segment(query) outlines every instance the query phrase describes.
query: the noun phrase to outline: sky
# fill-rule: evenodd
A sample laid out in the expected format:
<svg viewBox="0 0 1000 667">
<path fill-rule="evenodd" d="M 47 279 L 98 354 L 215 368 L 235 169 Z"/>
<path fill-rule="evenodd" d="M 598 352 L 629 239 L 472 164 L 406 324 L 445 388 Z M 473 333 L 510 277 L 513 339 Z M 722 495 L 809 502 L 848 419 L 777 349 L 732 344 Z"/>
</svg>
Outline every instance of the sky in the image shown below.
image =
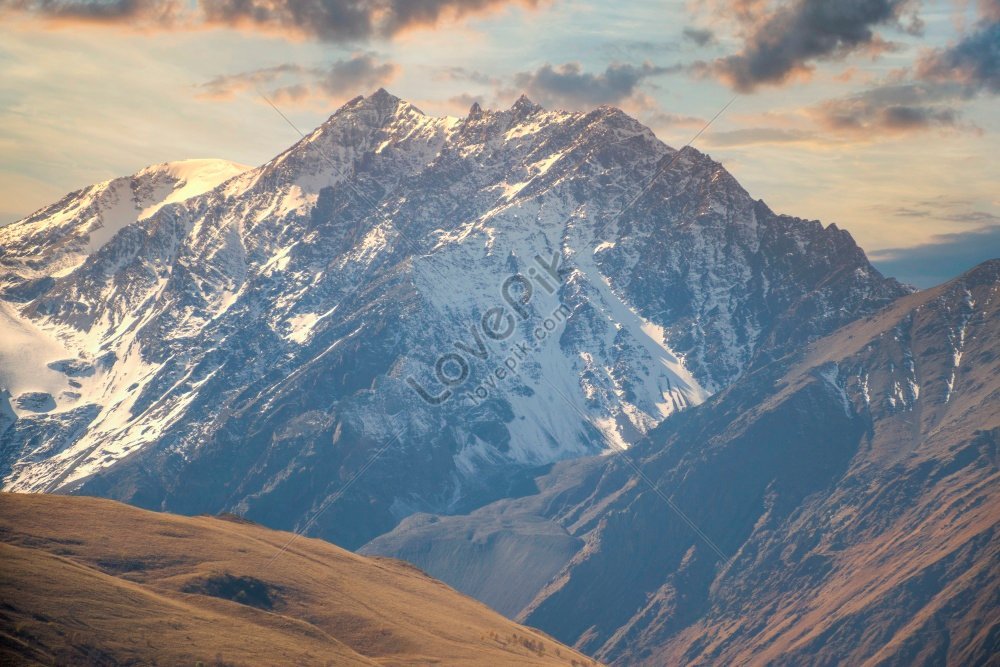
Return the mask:
<svg viewBox="0 0 1000 667">
<path fill-rule="evenodd" d="M 605 103 L 618 106 L 647 124 L 669 145 L 683 147 L 730 101 L 725 110 L 692 144 L 727 167 L 750 193 L 779 212 L 847 228 L 883 272 L 920 287 L 937 284 L 1000 252 L 1000 0 L 716 0 L 601 2 L 594 0 L 0 0 L 0 225 L 15 221 L 85 185 L 138 171 L 149 164 L 189 158 L 223 158 L 251 165 L 264 163 L 299 137 L 256 91 L 263 91 L 304 133 L 321 123 L 343 102 L 382 87 L 433 114 L 464 116 L 474 101 L 490 108 L 507 108 L 522 92 L 547 108 L 589 109 Z"/>
</svg>

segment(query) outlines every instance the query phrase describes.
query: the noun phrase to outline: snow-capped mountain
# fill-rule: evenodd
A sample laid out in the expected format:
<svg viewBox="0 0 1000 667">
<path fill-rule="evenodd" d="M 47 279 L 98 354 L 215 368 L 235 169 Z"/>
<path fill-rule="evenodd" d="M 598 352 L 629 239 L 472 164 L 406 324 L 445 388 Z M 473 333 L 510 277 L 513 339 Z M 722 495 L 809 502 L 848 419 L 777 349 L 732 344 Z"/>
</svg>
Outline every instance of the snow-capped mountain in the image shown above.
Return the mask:
<svg viewBox="0 0 1000 667">
<path fill-rule="evenodd" d="M 455 511 L 517 492 L 531 467 L 632 444 L 667 417 L 705 400 L 784 346 L 805 343 L 886 304 L 907 290 L 876 273 L 846 231 L 776 214 L 748 195 L 720 165 L 692 148 L 677 153 L 622 111 L 604 106 L 588 113 L 546 111 L 523 97 L 504 112 L 473 107 L 466 118 L 434 118 L 382 90 L 348 103 L 300 142 L 255 170 L 217 162 L 157 167 L 73 194 L 0 232 L 0 291 L 5 339 L 0 359 L 7 398 L 1 405 L 4 488 L 104 494 L 141 505 L 184 512 L 235 511 L 276 527 L 303 527 L 351 547 L 364 543 L 415 511 Z"/>
<path fill-rule="evenodd" d="M 56 278 L 67 275 L 80 266 L 87 257 L 103 247 L 122 228 L 153 215 L 162 207 L 206 192 L 251 167 L 223 160 L 193 159 L 151 166 L 131 176 L 112 179 L 69 194 L 61 200 L 14 224 L 0 228 L 0 260 L 4 269 L 4 286 L 36 278 Z M 6 298 L 16 301 L 21 294 L 14 290 Z"/>
</svg>

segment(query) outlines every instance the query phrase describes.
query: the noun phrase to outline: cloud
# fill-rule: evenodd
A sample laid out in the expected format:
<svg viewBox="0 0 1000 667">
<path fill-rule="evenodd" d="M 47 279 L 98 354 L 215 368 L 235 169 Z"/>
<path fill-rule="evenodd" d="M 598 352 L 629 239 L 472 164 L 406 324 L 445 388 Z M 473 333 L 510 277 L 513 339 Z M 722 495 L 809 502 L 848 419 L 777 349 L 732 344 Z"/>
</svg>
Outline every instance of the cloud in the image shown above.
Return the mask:
<svg viewBox="0 0 1000 667">
<path fill-rule="evenodd" d="M 716 39 L 714 32 L 708 29 L 702 29 L 687 27 L 682 30 L 682 35 L 684 39 L 692 42 L 698 46 L 705 46 L 714 43 Z"/>
<path fill-rule="evenodd" d="M 705 142 L 716 147 L 728 147 L 759 144 L 807 144 L 817 147 L 856 142 L 865 143 L 930 131 L 969 132 L 982 133 L 981 129 L 962 119 L 961 107 L 971 96 L 969 89 L 960 83 L 911 81 L 884 83 L 851 95 L 824 100 L 791 114 L 765 114 L 757 126 L 714 132 L 706 136 Z"/>
<path fill-rule="evenodd" d="M 706 124 L 706 119 L 700 117 L 666 112 L 660 109 L 655 103 L 644 96 L 640 96 L 631 104 L 633 108 L 631 112 L 639 121 L 654 131 L 655 134 L 665 141 L 669 137 L 676 141 L 688 139 L 696 130 L 701 128 Z"/>
<path fill-rule="evenodd" d="M 324 91 L 332 95 L 354 95 L 358 89 L 369 89 L 378 87 L 392 80 L 398 73 L 400 68 L 395 63 L 379 63 L 371 54 L 359 54 L 349 59 L 336 61 L 329 66 L 317 71 L 316 84 Z"/>
<path fill-rule="evenodd" d="M 448 102 L 449 112 L 463 105 L 466 111 L 473 101 L 489 108 L 501 107 L 517 96 L 524 94 L 547 108 L 578 109 L 588 110 L 601 105 L 627 105 L 633 113 L 650 126 L 682 126 L 705 122 L 693 117 L 662 112 L 655 101 L 641 91 L 641 84 L 648 78 L 684 71 L 682 65 L 661 66 L 650 63 L 634 64 L 615 62 L 607 66 L 603 71 L 586 72 L 579 63 L 572 62 L 559 65 L 545 64 L 533 71 L 516 73 L 507 77 L 498 77 L 461 66 L 441 67 L 433 75 L 438 80 L 473 84 L 480 89 L 479 94 L 468 92 L 452 97 Z"/>
<path fill-rule="evenodd" d="M 58 22 L 71 22 L 107 24 L 124 23 L 142 26 L 159 25 L 165 27 L 174 26 L 185 13 L 185 4 L 180 0 L 107 0 L 103 1 L 83 0 L 0 0 L 0 15 L 7 13 L 20 13 L 39 16 Z"/>
<path fill-rule="evenodd" d="M 980 0 L 979 5 L 979 11 L 983 21 L 1000 22 L 1000 0 Z"/>
<path fill-rule="evenodd" d="M 339 99 L 352 97 L 360 90 L 375 88 L 393 79 L 399 73 L 399 67 L 393 63 L 379 62 L 372 54 L 363 53 L 320 67 L 307 67 L 295 64 L 286 64 L 235 74 L 215 77 L 200 86 L 199 96 L 207 99 L 222 100 L 230 99 L 238 94 L 257 89 L 266 89 L 269 96 L 277 100 L 297 102 L 316 97 Z"/>
<path fill-rule="evenodd" d="M 285 32 L 334 42 L 367 39 L 377 33 L 375 9 L 376 3 L 345 0 L 200 0 L 199 4 L 206 24 L 276 32 Z"/>
<path fill-rule="evenodd" d="M 913 201 L 901 206 L 881 205 L 872 207 L 878 214 L 914 219 L 929 219 L 953 223 L 972 224 L 978 227 L 987 226 L 1000 226 L 1000 215 L 975 208 L 975 204 L 972 200 L 946 196 L 939 196 L 931 198 Z"/>
<path fill-rule="evenodd" d="M 145 28 L 184 29 L 222 26 L 285 34 L 334 42 L 355 42 L 377 37 L 389 38 L 413 27 L 432 26 L 445 19 L 455 19 L 512 5 L 535 7 L 540 0 L 198 0 L 196 4 L 183 0 L 0 0 L 0 13 L 19 13 L 53 21 L 72 22 L 92 22 Z"/>
<path fill-rule="evenodd" d="M 743 26 L 743 48 L 739 53 L 701 64 L 703 72 L 717 75 L 741 92 L 749 92 L 764 84 L 781 84 L 794 77 L 808 75 L 815 61 L 838 59 L 857 51 L 876 53 L 890 47 L 873 29 L 882 26 L 895 26 L 903 28 L 902 21 L 914 0 L 797 0 L 777 5 L 759 0 L 731 0 L 727 3 L 732 13 Z M 913 20 L 909 29 L 914 30 L 918 27 Z"/>
<path fill-rule="evenodd" d="M 993 94 L 1000 94 L 1000 17 L 991 20 L 985 20 L 972 32 L 968 34 L 953 46 L 924 54 L 918 61 L 916 67 L 916 76 L 924 81 L 943 82 L 957 82 L 963 84 L 969 92 L 984 91 Z M 1000 8 L 996 12 L 1000 14 Z"/>
<path fill-rule="evenodd" d="M 951 279 L 984 261 L 1000 257 L 1000 225 L 981 227 L 971 231 L 936 235 L 931 242 L 913 247 L 884 249 L 870 253 L 871 260 L 881 272 L 918 287 L 929 287 Z"/>
<path fill-rule="evenodd" d="M 474 104 L 484 105 L 487 101 L 481 96 L 473 95 L 466 93 L 462 93 L 451 97 L 447 101 L 450 107 L 462 114 L 467 113 Z"/>
<path fill-rule="evenodd" d="M 433 25 L 443 18 L 461 18 L 467 15 L 489 11 L 513 4 L 533 8 L 538 5 L 539 0 L 385 0 L 381 3 L 384 13 L 376 22 L 379 32 L 384 35 L 392 35 L 411 27 Z M 312 0 L 322 2 L 328 0 Z"/>
<path fill-rule="evenodd" d="M 516 73 L 513 80 L 514 85 L 544 106 L 572 108 L 587 108 L 604 104 L 617 104 L 637 93 L 640 83 L 647 78 L 679 71 L 677 66 L 663 67 L 645 63 L 639 66 L 628 64 L 611 64 L 603 72 L 595 73 L 584 72 L 578 63 L 569 63 L 554 67 L 548 63 L 533 72 Z"/>
<path fill-rule="evenodd" d="M 880 86 L 849 96 L 825 101 L 807 110 L 825 128 L 833 131 L 872 136 L 883 133 L 901 133 L 938 128 L 969 128 L 960 122 L 960 112 L 953 104 L 966 98 L 968 93 L 962 85 L 949 83 L 931 84 L 920 82 L 908 82 Z"/>
<path fill-rule="evenodd" d="M 435 78 L 439 80 L 470 82 L 481 85 L 497 87 L 503 82 L 500 78 L 475 70 L 471 70 L 461 66 L 451 66 L 453 67 L 441 68 L 435 74 Z"/>
<path fill-rule="evenodd" d="M 700 128 L 705 125 L 706 120 L 700 117 L 681 114 L 670 113 L 662 111 L 658 109 L 654 109 L 647 113 L 643 114 L 643 119 L 646 124 L 655 127 L 659 126 L 696 127 Z"/>
<path fill-rule="evenodd" d="M 714 147 L 730 147 L 763 144 L 813 143 L 819 138 L 815 132 L 798 129 L 767 127 L 753 127 L 727 131 L 710 133 L 705 136 L 705 143 Z"/>
<path fill-rule="evenodd" d="M 1000 0 L 985 0 L 980 3 L 981 20 L 956 43 L 947 47 L 924 51 L 913 67 L 897 72 L 891 80 L 852 96 L 829 100 L 806 110 L 828 130 L 873 136 L 877 133 L 902 133 L 944 128 L 980 130 L 973 125 L 961 123 L 961 107 L 968 101 L 980 95 L 1000 95 Z"/>
<path fill-rule="evenodd" d="M 291 64 L 283 64 L 277 66 L 228 75 L 219 75 L 199 86 L 198 97 L 215 100 L 228 100 L 243 92 L 265 86 L 286 75 L 298 76 L 306 70 L 302 66 Z"/>
</svg>

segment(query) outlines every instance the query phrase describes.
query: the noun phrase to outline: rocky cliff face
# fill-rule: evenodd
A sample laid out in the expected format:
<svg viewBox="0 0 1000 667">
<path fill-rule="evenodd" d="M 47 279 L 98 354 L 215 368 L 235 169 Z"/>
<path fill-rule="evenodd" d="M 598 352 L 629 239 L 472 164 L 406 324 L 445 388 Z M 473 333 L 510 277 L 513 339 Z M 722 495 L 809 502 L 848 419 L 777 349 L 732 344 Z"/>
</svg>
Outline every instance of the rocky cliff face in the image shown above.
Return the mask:
<svg viewBox="0 0 1000 667">
<path fill-rule="evenodd" d="M 987 664 L 1000 636 L 997 519 L 1000 514 L 998 447 L 1000 440 L 999 339 L 1000 260 L 994 260 L 945 285 L 902 298 L 874 315 L 863 317 L 806 348 L 754 369 L 701 405 L 665 422 L 624 455 L 565 462 L 538 480 L 538 493 L 494 503 L 466 516 L 413 516 L 362 551 L 399 555 L 506 612 L 613 664 Z M 538 576 L 520 576 L 527 563 L 539 563 Z"/>
<path fill-rule="evenodd" d="M 433 118 L 384 91 L 351 101 L 288 151 L 201 193 L 177 194 L 176 183 L 146 188 L 141 176 L 82 191 L 0 232 L 3 324 L 20 342 L 0 349 L 6 369 L 2 463 L 5 488 L 107 495 L 140 505 L 189 513 L 234 511 L 277 528 L 303 527 L 350 547 L 362 544 L 416 511 L 457 512 L 530 489 L 530 471 L 556 461 L 628 446 L 781 353 L 878 309 L 907 291 L 876 273 L 845 231 L 775 214 L 748 195 L 720 165 L 692 148 L 677 153 L 620 110 L 603 107 L 588 113 L 549 112 L 523 98 L 505 112 L 475 109 L 465 118 Z M 117 194 L 107 201 L 94 193 L 113 189 Z"/>
</svg>

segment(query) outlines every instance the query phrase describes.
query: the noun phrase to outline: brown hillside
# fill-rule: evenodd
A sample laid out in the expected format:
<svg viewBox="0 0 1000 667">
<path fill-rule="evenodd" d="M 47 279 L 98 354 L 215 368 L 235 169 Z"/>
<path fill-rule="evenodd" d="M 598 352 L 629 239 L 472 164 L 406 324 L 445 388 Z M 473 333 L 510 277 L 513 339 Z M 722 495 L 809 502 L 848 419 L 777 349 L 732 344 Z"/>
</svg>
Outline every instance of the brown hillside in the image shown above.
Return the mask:
<svg viewBox="0 0 1000 667">
<path fill-rule="evenodd" d="M 517 624 L 400 561 L 359 556 L 320 540 L 299 538 L 268 565 L 292 536 L 238 520 L 209 517 L 184 517 L 145 511 L 111 501 L 91 498 L 0 493 L 0 664 L 195 665 L 578 665 L 595 663 L 541 633 Z"/>
</svg>

